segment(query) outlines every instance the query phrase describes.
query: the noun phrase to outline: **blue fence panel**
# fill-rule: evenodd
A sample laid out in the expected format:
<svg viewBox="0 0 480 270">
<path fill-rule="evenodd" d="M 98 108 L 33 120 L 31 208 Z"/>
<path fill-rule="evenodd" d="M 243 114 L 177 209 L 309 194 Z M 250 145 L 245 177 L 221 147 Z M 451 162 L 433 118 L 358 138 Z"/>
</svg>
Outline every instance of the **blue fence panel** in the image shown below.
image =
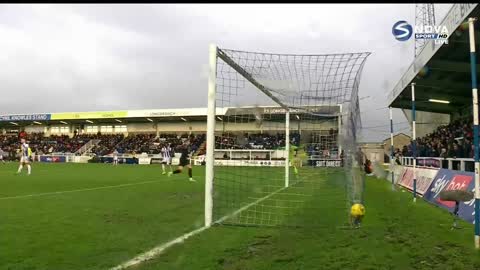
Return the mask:
<svg viewBox="0 0 480 270">
<path fill-rule="evenodd" d="M 439 194 L 445 190 L 463 190 L 474 191 L 474 186 L 475 184 L 473 172 L 453 171 L 445 169 L 440 169 L 428 190 L 423 197 L 430 202 L 451 212 L 454 212 L 455 202 L 449 201 L 441 201 Z M 466 202 L 461 202 L 459 206 L 459 217 L 471 223 L 474 223 L 474 198 L 470 201 Z"/>
</svg>

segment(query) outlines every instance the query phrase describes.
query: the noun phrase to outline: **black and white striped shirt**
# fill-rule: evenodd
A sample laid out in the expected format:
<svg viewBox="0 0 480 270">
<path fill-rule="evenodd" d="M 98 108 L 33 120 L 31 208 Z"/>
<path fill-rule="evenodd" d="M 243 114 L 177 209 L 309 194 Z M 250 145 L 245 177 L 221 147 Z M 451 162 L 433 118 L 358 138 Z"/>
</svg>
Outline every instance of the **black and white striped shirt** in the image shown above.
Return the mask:
<svg viewBox="0 0 480 270">
<path fill-rule="evenodd" d="M 162 147 L 161 151 L 163 159 L 169 159 L 171 158 L 171 154 L 172 150 L 171 147 L 167 146 L 169 147 Z"/>
</svg>

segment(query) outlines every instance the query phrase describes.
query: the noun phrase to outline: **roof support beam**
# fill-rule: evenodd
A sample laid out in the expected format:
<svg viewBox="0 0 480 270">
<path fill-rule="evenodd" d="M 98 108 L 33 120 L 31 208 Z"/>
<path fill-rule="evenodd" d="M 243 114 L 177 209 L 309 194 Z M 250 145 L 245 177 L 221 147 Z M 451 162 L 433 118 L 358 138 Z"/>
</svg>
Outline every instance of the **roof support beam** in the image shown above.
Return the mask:
<svg viewBox="0 0 480 270">
<path fill-rule="evenodd" d="M 470 63 L 466 62 L 444 61 L 446 60 L 432 60 L 428 65 L 429 68 L 434 69 L 443 70 L 441 71 L 456 72 L 469 73 L 471 72 L 470 67 Z M 480 65 L 477 64 L 477 70 L 480 70 Z"/>
<path fill-rule="evenodd" d="M 467 30 L 463 32 L 460 36 L 456 36 L 456 35 L 454 32 L 451 36 L 451 38 L 449 38 L 449 43 L 462 43 L 469 44 L 468 33 L 468 28 Z M 475 36 L 480 36 L 480 31 L 476 30 L 475 31 Z"/>
<path fill-rule="evenodd" d="M 471 84 L 466 81 L 460 82 L 456 82 L 451 80 L 423 79 L 418 79 L 420 80 L 416 80 L 416 87 L 425 88 L 431 88 L 436 89 L 440 91 L 445 90 L 449 90 L 452 94 L 465 93 L 465 95 L 471 95 Z"/>
<path fill-rule="evenodd" d="M 424 102 L 418 102 L 420 103 L 416 103 L 416 110 L 419 111 L 423 111 L 441 113 L 445 113 L 450 114 L 457 111 L 461 109 L 460 107 L 457 107 L 451 104 L 441 104 L 428 102 L 428 105 Z M 395 101 L 392 105 L 393 108 L 410 109 L 411 109 L 411 100 L 402 99 L 404 100 L 399 100 Z"/>
</svg>

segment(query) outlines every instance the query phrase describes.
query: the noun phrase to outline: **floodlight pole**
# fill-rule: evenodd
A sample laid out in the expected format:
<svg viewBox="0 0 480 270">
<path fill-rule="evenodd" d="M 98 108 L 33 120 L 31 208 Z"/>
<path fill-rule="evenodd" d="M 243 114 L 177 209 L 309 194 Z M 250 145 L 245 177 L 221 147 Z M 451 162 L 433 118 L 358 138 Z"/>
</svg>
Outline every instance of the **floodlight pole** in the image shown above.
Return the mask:
<svg viewBox="0 0 480 270">
<path fill-rule="evenodd" d="M 211 43 L 209 50 L 210 53 L 209 58 L 209 63 L 210 69 L 208 83 L 208 95 L 207 122 L 206 153 L 205 191 L 205 227 L 210 227 L 212 223 L 213 209 L 213 198 L 212 196 L 213 192 L 214 170 L 214 160 L 215 138 L 215 126 L 216 120 L 215 116 L 216 112 L 216 79 L 217 57 L 217 46 Z"/>
<path fill-rule="evenodd" d="M 475 235 L 474 239 L 475 243 L 475 248 L 478 249 L 480 248 L 480 178 L 479 174 L 480 170 L 479 153 L 479 121 L 478 98 L 476 62 L 476 57 L 474 29 L 474 23 L 476 20 L 476 18 L 468 18 L 469 28 L 470 53 L 471 71 L 472 92 L 473 102 L 473 120 L 474 142 L 474 150 L 475 172 L 475 203 L 474 207 L 475 211 Z"/>
<path fill-rule="evenodd" d="M 393 132 L 393 119 L 392 108 L 390 107 L 389 106 L 390 125 L 390 136 L 391 142 L 390 147 L 391 145 L 390 157 L 391 175 L 392 190 L 395 190 L 394 183 L 394 160 L 393 162 L 394 156 L 394 151 Z"/>
<path fill-rule="evenodd" d="M 290 153 L 290 114 L 289 109 L 286 109 L 285 130 L 285 149 L 286 153 L 285 164 L 285 187 L 289 187 L 289 173 L 290 159 L 289 161 Z"/>
<path fill-rule="evenodd" d="M 415 83 L 412 83 L 411 86 L 412 106 L 412 145 L 413 165 L 413 202 L 416 202 L 417 192 L 417 188 L 416 167 L 417 158 L 416 139 L 416 118 L 415 97 Z"/>
</svg>

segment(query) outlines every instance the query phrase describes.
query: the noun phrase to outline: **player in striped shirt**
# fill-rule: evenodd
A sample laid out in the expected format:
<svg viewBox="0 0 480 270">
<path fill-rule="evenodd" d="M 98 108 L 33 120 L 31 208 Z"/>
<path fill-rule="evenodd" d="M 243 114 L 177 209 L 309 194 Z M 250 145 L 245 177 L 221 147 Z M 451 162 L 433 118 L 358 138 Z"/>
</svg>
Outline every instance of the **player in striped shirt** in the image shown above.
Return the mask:
<svg viewBox="0 0 480 270">
<path fill-rule="evenodd" d="M 5 162 L 4 157 L 5 153 L 0 147 L 0 161 L 5 164 Z"/>
<path fill-rule="evenodd" d="M 112 152 L 113 158 L 113 165 L 116 166 L 118 165 L 118 154 L 119 154 L 117 150 L 115 149 L 113 153 Z"/>
<path fill-rule="evenodd" d="M 172 149 L 170 143 L 169 144 L 165 144 L 161 149 L 162 159 L 162 173 L 163 175 L 166 174 L 165 167 L 166 164 L 168 164 L 170 169 L 170 172 L 172 172 L 172 165 L 171 167 L 172 161 Z"/>
<path fill-rule="evenodd" d="M 27 166 L 28 175 L 32 174 L 31 173 L 31 167 L 30 162 L 32 154 L 32 152 L 29 146 L 26 142 L 25 138 L 22 138 L 21 140 L 20 153 L 21 154 L 20 159 L 20 164 L 18 169 L 17 174 L 21 173 L 22 170 L 25 165 Z"/>
</svg>

